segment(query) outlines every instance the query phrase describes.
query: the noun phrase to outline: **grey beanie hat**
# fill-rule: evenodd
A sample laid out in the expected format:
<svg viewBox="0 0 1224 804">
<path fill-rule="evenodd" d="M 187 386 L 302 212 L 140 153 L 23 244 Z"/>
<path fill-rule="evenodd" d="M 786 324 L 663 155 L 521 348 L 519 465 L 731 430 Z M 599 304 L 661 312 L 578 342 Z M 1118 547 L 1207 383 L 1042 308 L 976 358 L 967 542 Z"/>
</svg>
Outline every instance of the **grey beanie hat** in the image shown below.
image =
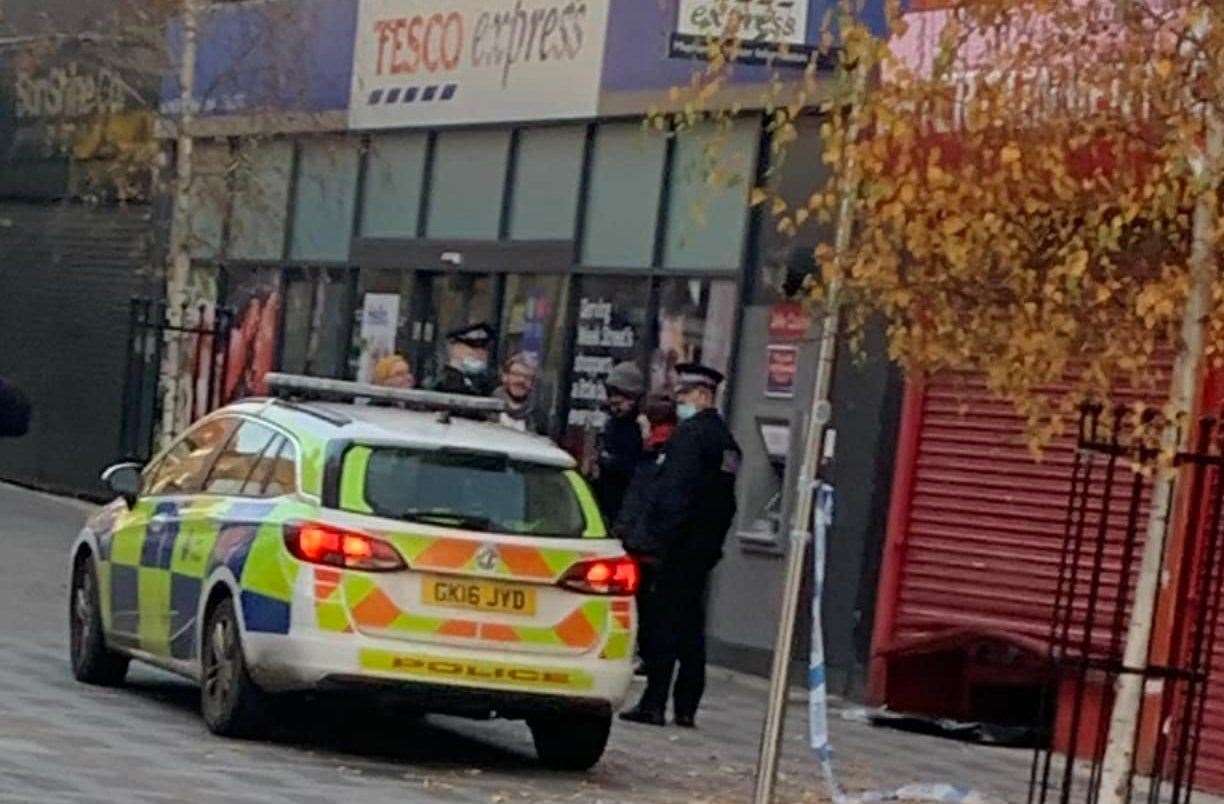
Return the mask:
<svg viewBox="0 0 1224 804">
<path fill-rule="evenodd" d="M 641 396 L 645 390 L 645 383 L 643 374 L 637 364 L 626 360 L 614 366 L 605 381 L 605 387 L 612 388 L 633 396 Z"/>
</svg>

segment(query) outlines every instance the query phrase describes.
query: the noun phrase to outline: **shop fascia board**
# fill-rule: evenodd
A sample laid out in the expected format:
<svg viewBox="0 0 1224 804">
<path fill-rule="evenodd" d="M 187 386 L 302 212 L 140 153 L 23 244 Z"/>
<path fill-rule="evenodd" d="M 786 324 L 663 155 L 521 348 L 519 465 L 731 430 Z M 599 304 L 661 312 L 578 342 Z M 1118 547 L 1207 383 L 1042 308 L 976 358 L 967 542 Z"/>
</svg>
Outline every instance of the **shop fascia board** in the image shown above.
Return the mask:
<svg viewBox="0 0 1224 804">
<path fill-rule="evenodd" d="M 763 83 L 741 84 L 728 84 L 721 88 L 712 102 L 707 108 L 711 110 L 729 110 L 737 107 L 745 112 L 762 110 L 768 105 L 783 102 L 805 89 L 810 93 L 806 107 L 820 107 L 831 98 L 835 87 L 833 73 L 820 72 L 815 81 L 815 92 L 801 77 L 780 83 L 781 91 L 774 95 L 769 84 Z M 678 111 L 675 102 L 669 98 L 671 87 L 662 89 L 609 91 L 601 92 L 598 107 L 599 117 L 617 117 L 645 115 L 649 109 L 656 108 L 665 112 Z M 694 72 L 703 68 L 702 62 L 694 62 Z"/>
<path fill-rule="evenodd" d="M 195 118 L 190 133 L 194 138 L 211 138 L 345 132 L 348 128 L 348 114 L 346 109 L 322 112 L 274 112 L 244 115 L 233 115 Z M 178 118 L 160 117 L 156 123 L 154 135 L 157 139 L 168 140 L 178 135 Z"/>
</svg>

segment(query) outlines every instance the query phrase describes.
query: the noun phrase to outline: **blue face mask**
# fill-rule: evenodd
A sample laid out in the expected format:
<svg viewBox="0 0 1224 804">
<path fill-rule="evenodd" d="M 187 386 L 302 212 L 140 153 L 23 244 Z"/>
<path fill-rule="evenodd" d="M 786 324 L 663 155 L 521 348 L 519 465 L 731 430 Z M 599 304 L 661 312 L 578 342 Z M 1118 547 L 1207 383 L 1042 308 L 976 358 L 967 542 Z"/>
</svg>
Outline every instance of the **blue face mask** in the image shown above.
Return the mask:
<svg viewBox="0 0 1224 804">
<path fill-rule="evenodd" d="M 482 374 L 486 370 L 487 366 L 486 361 L 473 357 L 464 357 L 461 362 L 461 371 L 469 376 Z"/>
<path fill-rule="evenodd" d="M 696 406 L 690 403 L 679 403 L 676 408 L 677 417 L 680 421 L 684 421 L 690 419 L 698 413 Z"/>
</svg>

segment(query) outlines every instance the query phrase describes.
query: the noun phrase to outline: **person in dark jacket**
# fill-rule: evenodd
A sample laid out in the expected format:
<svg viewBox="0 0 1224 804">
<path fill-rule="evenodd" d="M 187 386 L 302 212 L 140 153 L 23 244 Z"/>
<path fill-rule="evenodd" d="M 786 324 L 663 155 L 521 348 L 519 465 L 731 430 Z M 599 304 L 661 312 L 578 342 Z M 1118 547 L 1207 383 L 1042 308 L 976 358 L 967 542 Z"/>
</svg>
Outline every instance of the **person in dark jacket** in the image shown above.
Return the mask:
<svg viewBox="0 0 1224 804">
<path fill-rule="evenodd" d="M 653 622 L 659 617 L 651 608 L 658 598 L 643 591 L 654 588 L 661 548 L 646 525 L 645 516 L 664 456 L 666 445 L 677 426 L 676 410 L 672 396 L 665 394 L 650 394 L 643 405 L 643 414 L 649 428 L 641 459 L 626 494 L 617 520 L 613 526 L 613 534 L 622 541 L 627 553 L 637 561 L 641 575 L 637 599 L 639 616 Z M 638 652 L 641 663 L 635 670 L 638 675 L 644 674 L 646 657 L 654 646 L 650 639 L 651 633 L 639 631 Z"/>
<path fill-rule="evenodd" d="M 648 604 L 640 610 L 648 684 L 637 706 L 621 714 L 623 720 L 664 726 L 668 698 L 673 697 L 675 723 L 692 728 L 705 684 L 705 607 L 710 574 L 721 558 L 724 540 L 736 513 L 735 482 L 742 454 L 716 406 L 717 392 L 724 376 L 712 369 L 694 364 L 677 365 L 677 412 L 680 423 L 669 441 L 642 519 L 643 537 L 658 553 L 657 569 L 649 589 L 642 588 Z"/>
<path fill-rule="evenodd" d="M 650 394 L 641 408 L 648 428 L 640 459 L 624 498 L 617 520 L 613 523 L 613 534 L 623 542 L 627 552 L 634 556 L 644 568 L 658 561 L 659 546 L 651 541 L 651 534 L 645 524 L 645 514 L 655 483 L 667 443 L 676 429 L 677 423 L 675 403 L 669 394 Z"/>
<path fill-rule="evenodd" d="M 488 396 L 494 391 L 489 376 L 489 362 L 490 350 L 495 334 L 491 326 L 486 323 L 477 323 L 460 327 L 447 334 L 447 363 L 428 385 L 427 390 L 471 396 Z"/>
<path fill-rule="evenodd" d="M 645 389 L 644 377 L 639 367 L 633 362 L 622 362 L 613 367 L 605 382 L 609 417 L 600 436 L 597 463 L 598 474 L 594 482 L 594 491 L 602 513 L 608 522 L 616 522 L 626 493 L 642 454 L 642 432 L 637 420 L 640 401 Z"/>
<path fill-rule="evenodd" d="M 32 410 L 28 399 L 23 392 L 14 385 L 0 377 L 0 437 L 17 437 L 25 435 L 29 429 Z"/>
</svg>

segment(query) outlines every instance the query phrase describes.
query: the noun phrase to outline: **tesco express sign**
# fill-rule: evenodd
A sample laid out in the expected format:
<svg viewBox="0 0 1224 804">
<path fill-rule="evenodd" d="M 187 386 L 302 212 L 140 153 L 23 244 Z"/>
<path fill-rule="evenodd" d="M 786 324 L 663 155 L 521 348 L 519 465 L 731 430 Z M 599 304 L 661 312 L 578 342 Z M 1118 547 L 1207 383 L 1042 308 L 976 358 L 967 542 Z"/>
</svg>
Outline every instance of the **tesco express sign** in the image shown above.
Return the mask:
<svg viewBox="0 0 1224 804">
<path fill-rule="evenodd" d="M 355 129 L 594 116 L 597 108 L 609 0 L 485 0 L 476 3 L 453 0 L 361 0 L 349 121 Z"/>
</svg>

